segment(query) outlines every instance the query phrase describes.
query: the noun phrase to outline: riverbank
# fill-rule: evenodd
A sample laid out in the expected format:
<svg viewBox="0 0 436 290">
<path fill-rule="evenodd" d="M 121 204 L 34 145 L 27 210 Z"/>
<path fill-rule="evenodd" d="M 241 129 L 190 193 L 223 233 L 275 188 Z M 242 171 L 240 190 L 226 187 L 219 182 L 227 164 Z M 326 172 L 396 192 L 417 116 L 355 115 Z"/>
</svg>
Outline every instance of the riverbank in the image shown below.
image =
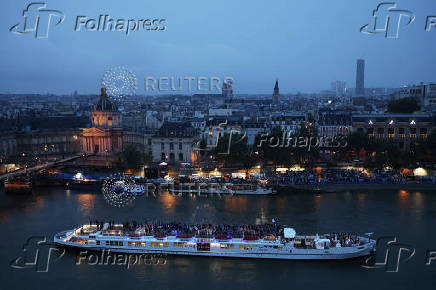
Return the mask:
<svg viewBox="0 0 436 290">
<path fill-rule="evenodd" d="M 341 184 L 308 184 L 290 185 L 282 188 L 282 191 L 296 190 L 315 191 L 323 191 L 332 192 L 354 190 L 380 189 L 393 190 L 432 190 L 432 189 L 436 192 L 436 183 L 381 183 L 345 184 Z"/>
</svg>

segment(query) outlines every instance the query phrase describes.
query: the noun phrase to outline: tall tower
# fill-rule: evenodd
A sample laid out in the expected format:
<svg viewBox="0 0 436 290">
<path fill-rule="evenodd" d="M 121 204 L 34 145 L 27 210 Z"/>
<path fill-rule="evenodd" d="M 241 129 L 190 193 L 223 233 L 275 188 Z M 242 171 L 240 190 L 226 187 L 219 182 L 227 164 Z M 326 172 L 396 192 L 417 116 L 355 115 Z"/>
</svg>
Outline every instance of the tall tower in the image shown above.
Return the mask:
<svg viewBox="0 0 436 290">
<path fill-rule="evenodd" d="M 231 81 L 225 81 L 223 82 L 222 91 L 222 96 L 226 99 L 231 101 L 233 98 L 233 82 Z"/>
<path fill-rule="evenodd" d="M 272 97 L 273 104 L 278 104 L 279 102 L 279 93 L 278 80 L 276 80 L 274 88 L 274 91 Z"/>
<path fill-rule="evenodd" d="M 356 87 L 355 94 L 356 96 L 360 96 L 364 95 L 365 91 L 364 89 L 365 69 L 365 60 L 363 59 L 358 59 L 357 62 L 356 82 Z"/>
</svg>

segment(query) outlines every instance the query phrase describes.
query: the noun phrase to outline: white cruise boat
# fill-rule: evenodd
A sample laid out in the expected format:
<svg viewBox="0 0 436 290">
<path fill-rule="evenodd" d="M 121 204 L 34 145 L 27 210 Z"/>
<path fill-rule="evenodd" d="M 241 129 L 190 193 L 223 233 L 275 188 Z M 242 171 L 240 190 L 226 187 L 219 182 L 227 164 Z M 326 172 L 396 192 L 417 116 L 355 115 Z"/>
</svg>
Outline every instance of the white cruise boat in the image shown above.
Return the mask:
<svg viewBox="0 0 436 290">
<path fill-rule="evenodd" d="M 185 255 L 252 258 L 283 259 L 320 260 L 346 259 L 360 257 L 372 254 L 375 245 L 375 241 L 365 237 L 341 233 L 335 233 L 323 235 L 297 235 L 294 229 L 273 224 L 265 225 L 239 226 L 186 225 L 172 223 L 168 224 L 128 224 L 97 223 L 97 224 L 84 225 L 78 228 L 61 232 L 55 235 L 54 242 L 59 245 L 92 250 L 116 252 L 120 253 Z"/>
</svg>

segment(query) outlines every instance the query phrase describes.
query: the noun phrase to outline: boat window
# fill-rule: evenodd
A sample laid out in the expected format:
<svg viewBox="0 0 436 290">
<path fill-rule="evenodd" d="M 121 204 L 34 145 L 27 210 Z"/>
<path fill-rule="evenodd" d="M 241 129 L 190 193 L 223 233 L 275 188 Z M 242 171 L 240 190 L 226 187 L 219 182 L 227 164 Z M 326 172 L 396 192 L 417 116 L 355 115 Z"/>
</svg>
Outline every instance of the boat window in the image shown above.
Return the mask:
<svg viewBox="0 0 436 290">
<path fill-rule="evenodd" d="M 187 247 L 187 243 L 185 242 L 175 242 L 174 245 L 175 248 L 185 248 Z"/>
<path fill-rule="evenodd" d="M 128 242 L 128 246 L 131 247 L 145 247 L 146 245 L 146 243 L 144 242 Z"/>
<path fill-rule="evenodd" d="M 151 246 L 154 247 L 168 247 L 168 243 L 167 242 L 163 243 L 165 242 L 151 242 Z"/>
<path fill-rule="evenodd" d="M 241 244 L 240 246 L 240 250 L 251 250 L 257 246 L 255 245 L 249 245 Z"/>
</svg>

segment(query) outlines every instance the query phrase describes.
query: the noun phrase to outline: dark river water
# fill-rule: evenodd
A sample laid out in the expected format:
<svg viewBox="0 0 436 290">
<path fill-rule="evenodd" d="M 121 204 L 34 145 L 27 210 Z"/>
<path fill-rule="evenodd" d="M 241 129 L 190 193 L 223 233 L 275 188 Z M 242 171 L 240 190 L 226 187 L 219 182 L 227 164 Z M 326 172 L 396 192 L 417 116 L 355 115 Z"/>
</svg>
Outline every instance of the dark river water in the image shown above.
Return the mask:
<svg viewBox="0 0 436 290">
<path fill-rule="evenodd" d="M 2 289 L 205 289 L 314 289 L 424 289 L 432 289 L 436 283 L 436 260 L 426 267 L 426 251 L 436 249 L 436 188 L 424 190 L 400 190 L 372 189 L 343 191 L 334 193 L 291 192 L 272 196 L 257 197 L 251 196 L 234 196 L 220 197 L 188 196 L 178 197 L 167 194 L 156 197 L 139 197 L 129 206 L 118 208 L 110 206 L 104 199 L 102 194 L 60 189 L 36 189 L 32 195 L 10 195 L 0 192 L 0 272 Z M 135 265 L 128 269 L 122 265 L 76 265 L 77 250 L 67 250 L 63 257 L 50 263 L 48 273 L 37 272 L 34 267 L 19 269 L 11 267 L 11 261 L 23 255 L 23 246 L 28 238 L 35 236 L 46 236 L 51 240 L 55 233 L 88 222 L 93 219 L 108 219 L 117 221 L 153 219 L 164 221 L 225 223 L 248 223 L 269 222 L 273 217 L 284 224 L 291 225 L 300 233 L 343 231 L 359 233 L 374 232 L 374 237 L 390 235 L 396 236 L 398 241 L 415 248 L 416 252 L 410 260 L 400 262 L 398 272 L 386 272 L 384 266 L 377 269 L 366 269 L 361 266 L 363 259 L 340 261 L 298 261 L 235 259 L 227 258 L 174 256 L 165 258 L 164 263 L 148 265 Z"/>
</svg>

